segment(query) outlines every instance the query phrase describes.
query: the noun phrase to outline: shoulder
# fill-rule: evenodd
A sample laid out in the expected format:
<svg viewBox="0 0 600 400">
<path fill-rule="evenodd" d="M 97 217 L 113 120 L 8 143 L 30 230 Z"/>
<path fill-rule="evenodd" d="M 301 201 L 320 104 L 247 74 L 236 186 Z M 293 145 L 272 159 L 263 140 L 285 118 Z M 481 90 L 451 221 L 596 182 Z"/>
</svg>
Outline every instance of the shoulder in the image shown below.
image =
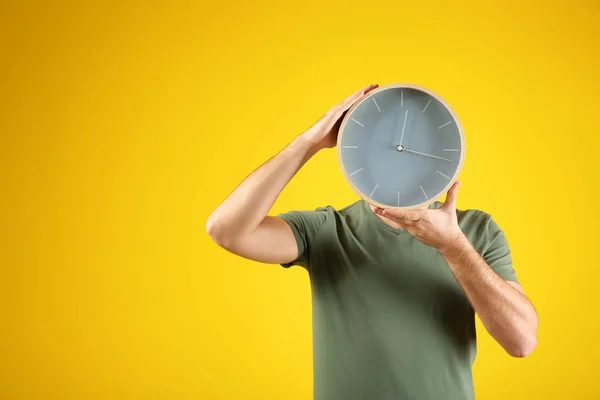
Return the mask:
<svg viewBox="0 0 600 400">
<path fill-rule="evenodd" d="M 314 231 L 319 231 L 324 225 L 351 225 L 353 221 L 359 221 L 363 211 L 361 207 L 360 201 L 358 201 L 338 209 L 332 205 L 325 205 L 310 209 L 293 210 L 277 215 L 290 223 L 301 224 Z"/>
<path fill-rule="evenodd" d="M 323 226 L 328 225 L 336 225 L 338 230 L 341 226 L 347 228 L 356 225 L 362 218 L 364 212 L 364 208 L 360 201 L 356 201 L 341 208 L 337 208 L 332 205 L 326 205 L 316 208 L 313 212 L 318 215 L 320 215 L 320 220 Z"/>
<path fill-rule="evenodd" d="M 290 211 L 293 212 L 301 212 L 317 216 L 324 222 L 325 220 L 338 218 L 341 219 L 348 219 L 353 218 L 361 214 L 362 210 L 362 205 L 360 201 L 355 202 L 341 208 L 337 208 L 332 205 L 325 205 L 317 207 L 311 210 L 301 211 Z"/>
<path fill-rule="evenodd" d="M 457 214 L 459 225 L 461 229 L 477 249 L 482 252 L 486 250 L 493 242 L 497 240 L 499 236 L 503 236 L 505 234 L 492 214 L 483 210 L 474 208 L 468 208 L 466 209 L 457 209 Z"/>
<path fill-rule="evenodd" d="M 472 230 L 474 229 L 477 230 L 485 228 L 491 218 L 491 214 L 480 209 L 470 208 L 465 209 L 457 209 L 457 215 L 460 227 Z"/>
<path fill-rule="evenodd" d="M 349 218 L 354 216 L 358 214 L 362 211 L 363 203 L 361 200 L 358 200 L 353 203 L 349 204 L 338 210 L 334 210 L 335 212 L 344 218 Z"/>
<path fill-rule="evenodd" d="M 316 235 L 323 225 L 334 218 L 334 215 L 340 213 L 332 205 L 326 205 L 313 208 L 295 209 L 275 215 L 289 223 L 292 228 L 305 233 Z"/>
</svg>

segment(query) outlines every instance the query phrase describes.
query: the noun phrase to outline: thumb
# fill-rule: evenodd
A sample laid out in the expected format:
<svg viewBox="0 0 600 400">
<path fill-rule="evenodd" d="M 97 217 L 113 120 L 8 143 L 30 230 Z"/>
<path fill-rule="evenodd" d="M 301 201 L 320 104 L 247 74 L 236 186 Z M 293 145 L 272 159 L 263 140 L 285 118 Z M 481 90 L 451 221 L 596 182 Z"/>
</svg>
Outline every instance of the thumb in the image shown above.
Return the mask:
<svg viewBox="0 0 600 400">
<path fill-rule="evenodd" d="M 454 183 L 449 190 L 447 194 L 446 200 L 442 206 L 443 209 L 448 209 L 455 210 L 456 208 L 456 202 L 458 191 L 458 189 L 460 185 L 460 181 L 455 181 Z"/>
</svg>

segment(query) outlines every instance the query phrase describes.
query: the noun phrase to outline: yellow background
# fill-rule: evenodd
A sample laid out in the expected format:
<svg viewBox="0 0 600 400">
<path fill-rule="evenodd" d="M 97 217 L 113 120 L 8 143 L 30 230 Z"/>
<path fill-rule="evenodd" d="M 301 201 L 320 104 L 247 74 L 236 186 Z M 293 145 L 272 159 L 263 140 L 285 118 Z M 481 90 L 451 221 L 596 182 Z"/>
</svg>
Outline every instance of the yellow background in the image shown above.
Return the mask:
<svg viewBox="0 0 600 400">
<path fill-rule="evenodd" d="M 370 83 L 409 82 L 424 85 L 442 95 L 457 111 L 466 131 L 467 151 L 458 201 L 459 208 L 478 208 L 493 214 L 509 239 L 518 276 L 540 315 L 539 345 L 528 359 L 511 359 L 479 326 L 479 354 L 473 370 L 478 399 L 600 399 L 597 366 L 600 359 L 598 305 L 600 275 L 597 251 L 598 212 L 594 201 L 598 193 L 600 4 L 596 1 L 412 2 L 374 1 L 232 2 L 39 2 L 3 1 L 0 10 L 1 251 L 0 286 L 0 399 L 310 399 L 312 392 L 311 313 L 308 275 L 300 268 L 287 269 L 245 261 L 215 246 L 204 231 L 207 216 L 247 174 L 275 153 L 348 94 Z M 272 213 L 329 204 L 342 208 L 357 198 L 344 181 L 332 149 L 314 157 L 282 193 Z"/>
</svg>

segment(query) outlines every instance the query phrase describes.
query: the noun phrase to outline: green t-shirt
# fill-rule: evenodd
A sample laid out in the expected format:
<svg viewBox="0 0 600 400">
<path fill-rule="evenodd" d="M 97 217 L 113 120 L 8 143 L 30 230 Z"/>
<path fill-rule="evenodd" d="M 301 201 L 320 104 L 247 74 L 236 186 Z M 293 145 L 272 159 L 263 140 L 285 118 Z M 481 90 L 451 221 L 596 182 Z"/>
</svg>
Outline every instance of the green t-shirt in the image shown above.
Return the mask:
<svg viewBox="0 0 600 400">
<path fill-rule="evenodd" d="M 373 213 L 365 201 L 361 200 L 338 211 L 330 206 L 313 210 L 295 211 L 279 214 L 291 227 L 297 241 L 298 255 L 296 260 L 283 266 L 301 265 L 309 272 L 312 293 L 314 373 L 314 398 L 318 400 L 441 400 L 465 400 L 474 398 L 472 367 L 476 352 L 476 339 L 474 310 L 438 250 L 421 242 L 405 230 L 398 230 L 386 224 Z M 459 226 L 478 252 L 501 278 L 517 282 L 506 237 L 490 214 L 475 209 L 457 210 Z M 429 208 L 439 208 L 443 203 L 436 200 Z"/>
</svg>

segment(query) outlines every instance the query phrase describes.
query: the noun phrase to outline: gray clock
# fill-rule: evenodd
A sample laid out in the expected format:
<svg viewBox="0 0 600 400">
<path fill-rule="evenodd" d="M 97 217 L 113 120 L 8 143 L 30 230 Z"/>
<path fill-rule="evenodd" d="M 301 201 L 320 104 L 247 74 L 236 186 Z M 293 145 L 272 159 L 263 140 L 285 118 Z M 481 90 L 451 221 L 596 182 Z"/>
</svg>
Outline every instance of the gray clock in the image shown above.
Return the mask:
<svg viewBox="0 0 600 400">
<path fill-rule="evenodd" d="M 465 141 L 462 127 L 456 114 L 442 98 L 428 89 L 413 84 L 391 84 L 379 87 L 369 92 L 349 109 L 341 123 L 337 143 L 338 158 L 344 177 L 353 190 L 364 200 L 376 206 L 387 208 L 413 209 L 426 207 L 447 192 L 456 179 L 462 167 L 465 154 Z"/>
</svg>

